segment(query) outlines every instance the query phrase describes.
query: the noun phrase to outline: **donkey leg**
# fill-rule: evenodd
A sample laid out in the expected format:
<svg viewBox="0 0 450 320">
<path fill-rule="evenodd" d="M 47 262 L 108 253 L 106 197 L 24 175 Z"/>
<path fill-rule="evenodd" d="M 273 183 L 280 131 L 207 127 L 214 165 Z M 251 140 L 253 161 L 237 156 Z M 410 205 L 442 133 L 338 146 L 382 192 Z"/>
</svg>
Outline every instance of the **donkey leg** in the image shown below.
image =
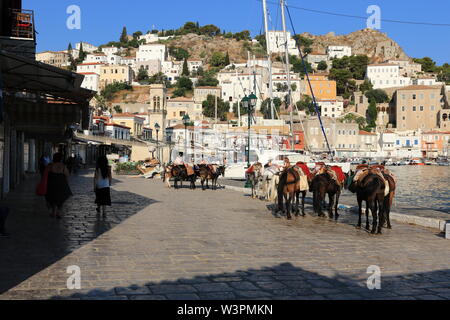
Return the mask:
<svg viewBox="0 0 450 320">
<path fill-rule="evenodd" d="M 383 206 L 384 197 L 382 196 L 380 196 L 378 200 L 379 205 L 378 210 L 379 223 L 378 226 L 377 234 L 382 234 L 382 229 L 384 225 L 385 219 L 384 204 Z"/>
<path fill-rule="evenodd" d="M 376 233 L 378 225 L 378 214 L 376 206 L 376 201 L 375 199 L 371 199 L 369 202 L 370 209 L 372 213 L 373 218 L 372 227 L 371 233 L 374 234 Z"/>
<path fill-rule="evenodd" d="M 291 206 L 293 198 L 293 197 L 292 193 L 290 193 L 286 195 L 286 215 L 288 220 L 290 220 L 292 219 L 290 211 L 291 211 Z"/>
<path fill-rule="evenodd" d="M 305 211 L 305 205 L 306 191 L 303 191 L 302 194 L 302 215 L 303 217 L 306 216 Z"/>
<path fill-rule="evenodd" d="M 298 217 L 300 212 L 300 205 L 299 201 L 300 197 L 300 192 L 298 191 L 294 193 L 296 203 L 295 210 L 295 216 Z"/>
<path fill-rule="evenodd" d="M 333 219 L 334 215 L 333 216 L 334 201 L 335 195 L 331 193 L 328 194 L 329 198 L 329 218 L 332 219 Z"/>
<path fill-rule="evenodd" d="M 339 216 L 338 210 L 339 206 L 339 202 L 341 193 L 340 189 L 336 194 L 335 207 L 335 219 L 337 220 Z"/>
<path fill-rule="evenodd" d="M 370 230 L 369 212 L 370 211 L 369 208 L 369 203 L 370 202 L 366 201 L 366 209 L 365 213 L 366 217 L 366 230 Z"/>
<path fill-rule="evenodd" d="M 357 228 L 361 228 L 362 222 L 362 201 L 360 197 L 358 195 L 358 200 L 357 198 L 358 203 L 359 211 L 358 210 L 359 216 Z M 367 227 L 366 229 L 368 229 Z"/>
</svg>

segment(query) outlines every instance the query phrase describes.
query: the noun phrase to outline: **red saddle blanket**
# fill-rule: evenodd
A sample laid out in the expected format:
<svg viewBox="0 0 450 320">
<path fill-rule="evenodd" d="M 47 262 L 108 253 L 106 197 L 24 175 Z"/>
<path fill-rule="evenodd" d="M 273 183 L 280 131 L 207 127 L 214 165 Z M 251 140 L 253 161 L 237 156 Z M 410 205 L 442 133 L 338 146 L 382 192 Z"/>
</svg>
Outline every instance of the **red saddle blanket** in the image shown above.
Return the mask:
<svg viewBox="0 0 450 320">
<path fill-rule="evenodd" d="M 254 172 L 254 166 L 252 165 L 253 166 L 249 166 L 251 167 L 247 169 L 246 172 L 248 174 L 250 174 Z"/>
<path fill-rule="evenodd" d="M 310 170 L 306 164 L 302 162 L 299 162 L 295 165 L 300 168 L 307 177 L 310 178 L 312 174 Z"/>
<path fill-rule="evenodd" d="M 344 182 L 346 177 L 345 178 L 345 174 L 343 172 L 341 167 L 337 166 L 332 166 L 331 169 L 335 172 L 337 176 L 339 181 L 342 182 Z"/>
</svg>

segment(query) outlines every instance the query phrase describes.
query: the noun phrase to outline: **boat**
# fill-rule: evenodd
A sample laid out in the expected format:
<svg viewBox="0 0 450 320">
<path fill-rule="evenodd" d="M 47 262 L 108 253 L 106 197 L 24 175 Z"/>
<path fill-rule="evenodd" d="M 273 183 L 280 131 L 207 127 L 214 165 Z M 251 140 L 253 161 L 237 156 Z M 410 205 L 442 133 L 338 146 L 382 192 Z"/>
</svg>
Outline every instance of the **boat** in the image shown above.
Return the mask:
<svg viewBox="0 0 450 320">
<path fill-rule="evenodd" d="M 412 159 L 409 164 L 409 165 L 418 166 L 425 166 L 425 164 L 422 160 L 418 159 Z"/>
</svg>

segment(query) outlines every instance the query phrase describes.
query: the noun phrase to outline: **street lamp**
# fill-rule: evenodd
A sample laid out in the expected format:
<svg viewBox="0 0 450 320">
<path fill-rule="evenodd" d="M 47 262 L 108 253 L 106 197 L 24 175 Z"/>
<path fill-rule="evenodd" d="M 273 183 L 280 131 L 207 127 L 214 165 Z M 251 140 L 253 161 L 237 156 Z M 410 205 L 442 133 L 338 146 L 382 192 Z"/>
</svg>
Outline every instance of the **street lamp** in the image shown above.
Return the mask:
<svg viewBox="0 0 450 320">
<path fill-rule="evenodd" d="M 244 104 L 244 108 L 247 108 L 248 118 L 248 138 L 247 157 L 247 163 L 249 168 L 250 166 L 250 158 L 251 138 L 251 120 L 252 114 L 256 107 L 257 99 L 256 95 L 252 93 L 250 96 L 246 97 L 245 96 L 243 100 Z"/>
<path fill-rule="evenodd" d="M 183 123 L 185 127 L 185 135 L 184 152 L 184 161 L 186 162 L 188 161 L 187 154 L 187 127 L 190 123 L 190 118 L 188 114 L 185 114 L 182 119 Z"/>
<path fill-rule="evenodd" d="M 157 122 L 154 127 L 156 131 L 156 135 L 157 151 L 157 155 L 158 161 L 160 157 L 159 148 L 159 136 L 160 126 Z"/>
</svg>

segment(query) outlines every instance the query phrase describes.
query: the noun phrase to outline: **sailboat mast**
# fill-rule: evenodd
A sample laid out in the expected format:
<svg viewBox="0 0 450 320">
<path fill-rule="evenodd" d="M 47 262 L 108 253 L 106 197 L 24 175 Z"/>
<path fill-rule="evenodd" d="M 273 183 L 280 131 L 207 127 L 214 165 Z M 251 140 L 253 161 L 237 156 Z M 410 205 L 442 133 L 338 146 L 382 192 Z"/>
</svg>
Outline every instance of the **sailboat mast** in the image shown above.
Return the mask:
<svg viewBox="0 0 450 320">
<path fill-rule="evenodd" d="M 285 2 L 284 0 L 280 0 L 282 20 L 283 29 L 285 41 L 285 49 L 286 71 L 287 75 L 288 95 L 288 104 L 290 111 L 290 123 L 291 145 L 291 150 L 295 150 L 294 144 L 295 138 L 294 140 L 293 125 L 293 116 L 292 99 L 290 71 L 290 60 L 289 55 L 288 38 L 286 26 L 285 7 Z"/>
<path fill-rule="evenodd" d="M 273 83 L 271 55 L 271 49 L 269 43 L 270 39 L 269 34 L 268 19 L 267 12 L 268 14 L 267 5 L 267 0 L 263 0 L 263 8 L 264 24 L 265 28 L 266 46 L 267 53 L 268 57 L 269 79 L 269 94 L 271 115 L 271 119 L 275 119 L 274 109 L 273 102 Z"/>
</svg>

